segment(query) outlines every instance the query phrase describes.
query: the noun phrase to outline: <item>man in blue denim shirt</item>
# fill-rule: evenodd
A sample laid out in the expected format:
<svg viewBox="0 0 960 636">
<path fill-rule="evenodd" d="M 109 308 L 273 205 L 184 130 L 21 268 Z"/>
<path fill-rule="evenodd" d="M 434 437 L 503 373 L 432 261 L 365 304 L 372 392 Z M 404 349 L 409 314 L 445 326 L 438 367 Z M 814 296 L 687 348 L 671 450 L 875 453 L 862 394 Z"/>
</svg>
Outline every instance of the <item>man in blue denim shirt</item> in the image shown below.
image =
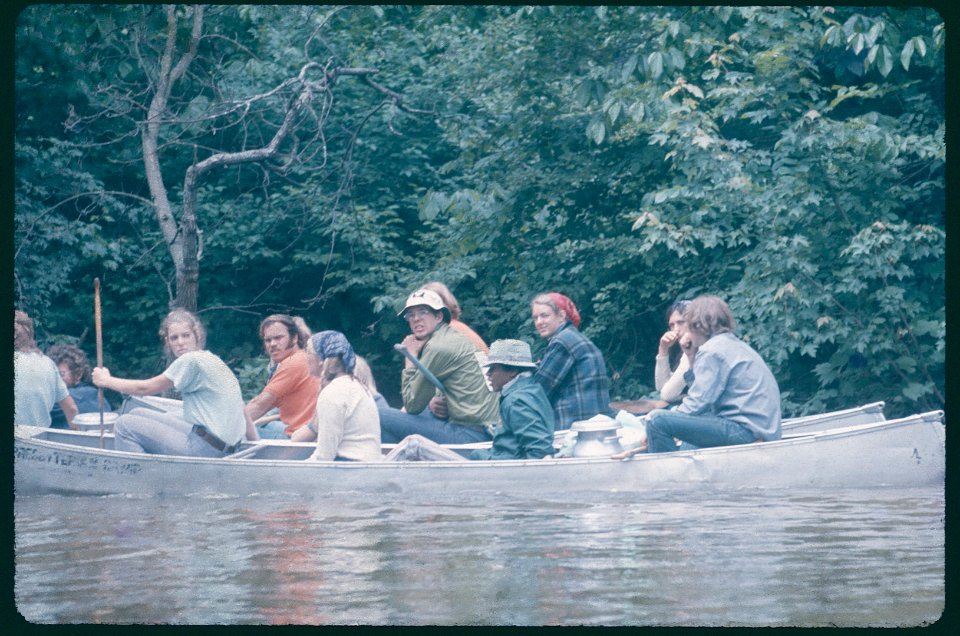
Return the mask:
<svg viewBox="0 0 960 636">
<path fill-rule="evenodd" d="M 675 438 L 695 447 L 713 447 L 781 439 L 780 391 L 774 376 L 759 354 L 734 334 L 735 323 L 728 305 L 717 296 L 702 296 L 693 300 L 684 312 L 686 327 L 680 338 L 681 347 L 691 361 L 691 370 L 687 372 L 688 394 L 674 410 L 652 410 L 647 421 L 648 452 L 653 453 L 677 450 Z"/>
</svg>

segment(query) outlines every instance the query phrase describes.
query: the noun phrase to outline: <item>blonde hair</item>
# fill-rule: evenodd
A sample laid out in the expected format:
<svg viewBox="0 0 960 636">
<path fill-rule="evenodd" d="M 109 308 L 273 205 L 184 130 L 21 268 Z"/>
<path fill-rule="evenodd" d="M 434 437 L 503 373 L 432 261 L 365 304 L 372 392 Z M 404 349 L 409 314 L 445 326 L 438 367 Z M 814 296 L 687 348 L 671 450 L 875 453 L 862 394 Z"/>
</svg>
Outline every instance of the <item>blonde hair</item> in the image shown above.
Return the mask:
<svg viewBox="0 0 960 636">
<path fill-rule="evenodd" d="M 158 332 L 163 345 L 166 356 L 171 359 L 175 357 L 168 343 L 167 338 L 169 330 L 172 324 L 181 323 L 189 325 L 196 338 L 198 350 L 203 350 L 206 346 L 206 329 L 196 314 L 187 310 L 181 308 L 177 308 L 168 313 L 162 322 Z"/>
<path fill-rule="evenodd" d="M 14 331 L 14 347 L 16 351 L 32 353 L 40 353 L 40 350 L 35 341 L 35 337 L 33 321 L 25 312 L 19 310 L 15 310 Z"/>
<path fill-rule="evenodd" d="M 354 371 L 354 375 L 363 385 L 367 387 L 371 394 L 376 395 L 378 391 L 369 363 L 361 356 L 357 355 Z"/>
<path fill-rule="evenodd" d="M 734 332 L 736 328 L 735 320 L 727 303 L 719 297 L 710 295 L 703 295 L 692 300 L 683 313 L 684 318 L 687 324 L 687 328 L 709 338 L 722 333 Z"/>
</svg>

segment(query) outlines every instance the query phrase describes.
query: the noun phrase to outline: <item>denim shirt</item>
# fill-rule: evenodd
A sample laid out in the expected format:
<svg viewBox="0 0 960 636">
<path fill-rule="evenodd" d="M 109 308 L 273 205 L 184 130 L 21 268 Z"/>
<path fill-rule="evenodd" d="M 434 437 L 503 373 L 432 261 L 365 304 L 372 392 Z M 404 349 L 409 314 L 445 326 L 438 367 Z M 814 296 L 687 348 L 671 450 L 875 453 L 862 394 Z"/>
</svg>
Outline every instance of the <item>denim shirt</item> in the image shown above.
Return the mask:
<svg viewBox="0 0 960 636">
<path fill-rule="evenodd" d="M 685 376 L 689 387 L 688 393 L 675 411 L 692 415 L 707 415 L 718 416 L 745 425 L 761 440 L 775 440 L 781 437 L 780 391 L 777 382 L 769 368 L 758 353 L 732 333 L 723 333 L 714 336 L 705 342 L 696 353 L 692 368 Z"/>
</svg>

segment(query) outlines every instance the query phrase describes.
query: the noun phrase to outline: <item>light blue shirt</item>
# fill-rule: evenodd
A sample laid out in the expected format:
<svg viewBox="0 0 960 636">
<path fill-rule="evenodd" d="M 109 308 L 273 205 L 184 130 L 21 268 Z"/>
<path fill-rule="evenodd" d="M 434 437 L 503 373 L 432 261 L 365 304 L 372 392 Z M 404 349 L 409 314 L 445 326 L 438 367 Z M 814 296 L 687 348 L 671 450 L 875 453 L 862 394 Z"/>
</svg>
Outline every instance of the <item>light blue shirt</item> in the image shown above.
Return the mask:
<svg viewBox="0 0 960 636">
<path fill-rule="evenodd" d="M 687 395 L 675 411 L 692 415 L 714 415 L 745 425 L 762 440 L 776 440 L 781 438 L 781 413 L 780 390 L 772 372 L 757 352 L 730 332 L 714 336 L 701 345 L 695 356 L 692 369 L 685 376 L 689 387 Z"/>
<path fill-rule="evenodd" d="M 67 388 L 60 375 L 56 365 L 50 358 L 40 353 L 15 351 L 14 356 L 15 375 L 14 380 L 14 420 L 15 424 L 49 427 L 51 423 L 50 411 L 54 405 L 69 396 Z"/>
<path fill-rule="evenodd" d="M 185 353 L 175 360 L 162 374 L 172 382 L 183 398 L 183 417 L 188 423 L 201 425 L 230 446 L 245 436 L 246 424 L 243 399 L 239 383 L 234 374 L 219 357 L 205 350 Z"/>
</svg>

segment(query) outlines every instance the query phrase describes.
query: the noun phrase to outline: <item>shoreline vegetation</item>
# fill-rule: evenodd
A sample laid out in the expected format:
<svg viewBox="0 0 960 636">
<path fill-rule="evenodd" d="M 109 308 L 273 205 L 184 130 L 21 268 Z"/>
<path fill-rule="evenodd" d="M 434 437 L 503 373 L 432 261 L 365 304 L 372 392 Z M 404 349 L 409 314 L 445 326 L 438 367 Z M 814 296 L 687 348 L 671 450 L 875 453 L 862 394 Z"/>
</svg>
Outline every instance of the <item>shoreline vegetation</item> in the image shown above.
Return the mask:
<svg viewBox="0 0 960 636">
<path fill-rule="evenodd" d="M 709 292 L 727 299 L 740 324 L 739 334 L 768 362 L 782 390 L 785 418 L 883 399 L 889 417 L 943 408 L 945 400 L 945 16 L 930 8 L 855 7 L 493 6 L 30 5 L 18 14 L 15 30 L 15 98 L 13 304 L 35 318 L 39 345 L 77 344 L 93 357 L 93 280 L 101 280 L 104 364 L 126 377 L 150 377 L 163 370 L 154 327 L 173 304 L 195 310 L 211 328 L 210 348 L 236 372 L 247 400 L 264 385 L 268 372 L 256 325 L 272 312 L 302 316 L 313 330 L 341 330 L 371 365 L 378 387 L 392 405 L 398 404 L 401 360 L 393 349 L 407 329 L 394 315 L 408 293 L 430 279 L 444 281 L 462 304 L 463 320 L 487 341 L 519 337 L 543 355 L 527 309 L 534 294 L 551 289 L 573 298 L 583 317 L 582 331 L 604 353 L 613 401 L 650 397 L 664 312 L 675 300 Z"/>
</svg>

